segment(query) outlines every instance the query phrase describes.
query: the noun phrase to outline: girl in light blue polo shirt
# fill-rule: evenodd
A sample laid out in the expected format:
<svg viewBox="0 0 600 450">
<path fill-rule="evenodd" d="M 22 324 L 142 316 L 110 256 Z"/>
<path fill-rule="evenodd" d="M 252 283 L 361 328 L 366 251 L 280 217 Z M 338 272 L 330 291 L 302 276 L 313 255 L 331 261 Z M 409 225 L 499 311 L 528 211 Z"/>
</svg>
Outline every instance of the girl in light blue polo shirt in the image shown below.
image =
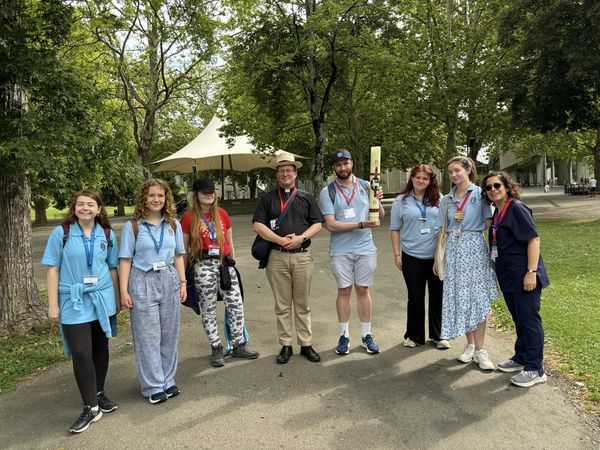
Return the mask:
<svg viewBox="0 0 600 450">
<path fill-rule="evenodd" d="M 181 227 L 175 216 L 175 207 L 171 191 L 167 183 L 158 179 L 148 179 L 140 188 L 132 220 L 126 223 L 122 231 L 120 256 L 120 290 L 123 304 L 130 312 L 134 348 L 142 394 L 153 404 L 160 403 L 181 393 L 175 382 L 177 364 L 177 349 L 180 319 L 180 303 L 186 300 L 186 282 L 183 256 L 185 252 Z"/>
<path fill-rule="evenodd" d="M 434 258 L 437 239 L 441 224 L 439 213 L 440 193 L 435 173 L 428 164 L 416 164 L 411 171 L 409 181 L 392 206 L 390 230 L 395 264 L 403 274 L 408 290 L 407 319 L 404 347 L 414 347 L 425 344 L 425 299 L 426 285 L 428 289 L 428 315 L 429 337 L 440 350 L 449 348 L 449 342 L 440 338 L 442 303 L 442 282 L 433 271 Z"/>
<path fill-rule="evenodd" d="M 482 370 L 493 370 L 494 366 L 484 346 L 487 316 L 491 310 L 491 303 L 498 295 L 497 281 L 491 263 L 490 257 L 483 233 L 490 226 L 492 214 L 491 207 L 481 199 L 481 188 L 472 183 L 476 180 L 476 171 L 474 163 L 471 159 L 463 156 L 457 156 L 448 161 L 448 172 L 451 180 L 455 185 L 443 200 L 440 209 L 441 220 L 447 221 L 447 229 L 444 268 L 442 320 L 441 339 L 452 339 L 466 334 L 467 342 L 463 352 L 457 359 L 464 363 L 476 362 Z"/>
<path fill-rule="evenodd" d="M 98 195 L 94 191 L 84 190 L 74 196 L 63 224 L 53 230 L 48 240 L 41 264 L 47 265 L 48 314 L 50 321 L 60 323 L 62 337 L 66 355 L 72 357 L 73 369 L 84 407 L 82 413 L 69 429 L 73 434 L 85 431 L 91 423 L 100 419 L 103 412 L 111 412 L 117 409 L 117 404 L 109 399 L 104 392 L 104 385 L 108 369 L 109 357 L 108 338 L 116 336 L 116 315 L 121 308 L 118 286 L 116 238 L 108 220 L 105 209 Z"/>
</svg>

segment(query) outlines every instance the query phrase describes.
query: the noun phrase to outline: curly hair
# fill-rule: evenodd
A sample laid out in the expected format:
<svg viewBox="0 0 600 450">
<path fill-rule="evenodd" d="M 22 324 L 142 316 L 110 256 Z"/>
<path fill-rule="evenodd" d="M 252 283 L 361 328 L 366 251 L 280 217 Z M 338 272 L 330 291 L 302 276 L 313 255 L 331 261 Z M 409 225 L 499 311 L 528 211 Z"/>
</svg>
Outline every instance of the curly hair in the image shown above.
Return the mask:
<svg viewBox="0 0 600 450">
<path fill-rule="evenodd" d="M 99 208 L 99 213 L 95 218 L 95 222 L 100 224 L 104 228 L 112 228 L 107 215 L 106 210 L 99 194 L 91 190 L 84 189 L 76 193 L 72 198 L 69 209 L 63 222 L 64 225 L 69 225 L 78 221 L 75 213 L 75 209 L 78 198 L 82 196 L 88 197 L 95 201 Z"/>
<path fill-rule="evenodd" d="M 190 259 L 193 263 L 200 262 L 203 248 L 201 234 L 206 225 L 201 217 L 201 205 L 197 195 L 199 191 L 193 191 L 192 199 L 190 203 L 191 219 L 189 244 L 187 249 Z M 209 210 L 214 227 L 219 248 L 219 259 L 222 261 L 224 257 L 224 248 L 223 243 L 224 237 L 221 219 L 219 214 L 218 199 L 215 192 L 213 202 Z"/>
<path fill-rule="evenodd" d="M 136 198 L 136 205 L 132 217 L 134 219 L 146 219 L 148 216 L 149 210 L 147 202 L 147 198 L 150 187 L 157 186 L 163 190 L 165 194 L 165 204 L 162 209 L 161 213 L 166 222 L 172 223 L 176 219 L 175 205 L 171 189 L 165 181 L 157 178 L 150 178 L 141 185 Z"/>
<path fill-rule="evenodd" d="M 506 191 L 509 198 L 519 199 L 520 197 L 521 190 L 519 186 L 512 178 L 509 174 L 503 171 L 491 171 L 486 175 L 484 176 L 481 183 L 482 193 L 482 198 L 489 204 L 493 203 L 488 197 L 485 188 L 488 179 L 492 177 L 496 177 L 500 179 L 500 180 L 504 186 Z"/>
<path fill-rule="evenodd" d="M 403 201 L 413 192 L 414 188 L 412 179 L 417 173 L 422 172 L 426 173 L 430 179 L 429 185 L 426 188 L 423 197 L 424 201 L 430 206 L 439 206 L 440 191 L 436 175 L 431 166 L 422 163 L 420 164 L 416 164 L 411 170 L 409 180 L 399 195 L 403 195 Z"/>
<path fill-rule="evenodd" d="M 470 182 L 475 182 L 477 177 L 476 166 L 474 162 L 471 158 L 464 156 L 459 156 L 452 157 L 447 163 L 447 167 L 453 163 L 457 163 L 467 170 L 470 169 L 469 178 Z"/>
</svg>

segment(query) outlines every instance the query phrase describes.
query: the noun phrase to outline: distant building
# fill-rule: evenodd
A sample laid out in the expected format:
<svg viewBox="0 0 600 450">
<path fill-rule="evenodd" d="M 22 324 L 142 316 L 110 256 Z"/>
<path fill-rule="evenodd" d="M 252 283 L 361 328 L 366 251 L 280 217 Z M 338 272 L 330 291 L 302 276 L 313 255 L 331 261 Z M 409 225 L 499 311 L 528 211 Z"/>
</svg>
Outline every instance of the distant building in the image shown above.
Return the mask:
<svg viewBox="0 0 600 450">
<path fill-rule="evenodd" d="M 517 181 L 524 186 L 543 186 L 547 182 L 551 185 L 576 184 L 585 184 L 585 181 L 591 177 L 591 172 L 588 164 L 584 161 L 551 159 L 545 156 L 533 155 L 527 158 L 518 157 L 514 152 L 508 152 L 499 156 L 499 169 L 507 172 Z"/>
</svg>

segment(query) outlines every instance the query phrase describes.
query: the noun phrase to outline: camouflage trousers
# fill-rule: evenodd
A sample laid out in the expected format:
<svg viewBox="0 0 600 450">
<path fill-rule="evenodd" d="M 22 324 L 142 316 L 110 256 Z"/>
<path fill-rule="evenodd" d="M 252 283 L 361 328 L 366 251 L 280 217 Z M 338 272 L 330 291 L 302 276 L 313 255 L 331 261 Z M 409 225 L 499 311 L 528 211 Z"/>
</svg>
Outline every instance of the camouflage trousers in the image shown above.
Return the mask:
<svg viewBox="0 0 600 450">
<path fill-rule="evenodd" d="M 244 339 L 243 335 L 244 317 L 243 305 L 239 282 L 236 271 L 233 267 L 228 267 L 231 278 L 231 289 L 225 291 L 220 286 L 219 266 L 220 262 L 219 259 L 213 258 L 208 259 L 204 259 L 199 263 L 195 265 L 195 272 L 194 281 L 196 289 L 198 293 L 202 317 L 203 326 L 210 344 L 213 347 L 221 344 L 217 323 L 217 302 L 218 294 L 220 291 L 225 307 L 228 312 L 228 323 L 231 333 L 231 338 L 234 345 L 243 343 Z"/>
</svg>

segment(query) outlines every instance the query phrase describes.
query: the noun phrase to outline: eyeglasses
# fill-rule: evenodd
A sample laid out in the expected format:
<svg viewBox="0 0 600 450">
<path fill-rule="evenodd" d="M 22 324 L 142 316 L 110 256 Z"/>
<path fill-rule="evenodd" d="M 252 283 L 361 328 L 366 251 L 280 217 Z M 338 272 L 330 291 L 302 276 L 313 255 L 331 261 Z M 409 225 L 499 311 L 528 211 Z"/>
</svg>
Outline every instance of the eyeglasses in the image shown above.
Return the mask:
<svg viewBox="0 0 600 450">
<path fill-rule="evenodd" d="M 489 192 L 490 191 L 493 189 L 498 190 L 502 187 L 503 187 L 503 184 L 498 182 L 489 185 L 485 185 L 485 190 Z"/>
<path fill-rule="evenodd" d="M 215 191 L 210 189 L 206 189 L 208 190 L 201 190 L 198 192 L 202 195 L 213 195 Z"/>
</svg>

